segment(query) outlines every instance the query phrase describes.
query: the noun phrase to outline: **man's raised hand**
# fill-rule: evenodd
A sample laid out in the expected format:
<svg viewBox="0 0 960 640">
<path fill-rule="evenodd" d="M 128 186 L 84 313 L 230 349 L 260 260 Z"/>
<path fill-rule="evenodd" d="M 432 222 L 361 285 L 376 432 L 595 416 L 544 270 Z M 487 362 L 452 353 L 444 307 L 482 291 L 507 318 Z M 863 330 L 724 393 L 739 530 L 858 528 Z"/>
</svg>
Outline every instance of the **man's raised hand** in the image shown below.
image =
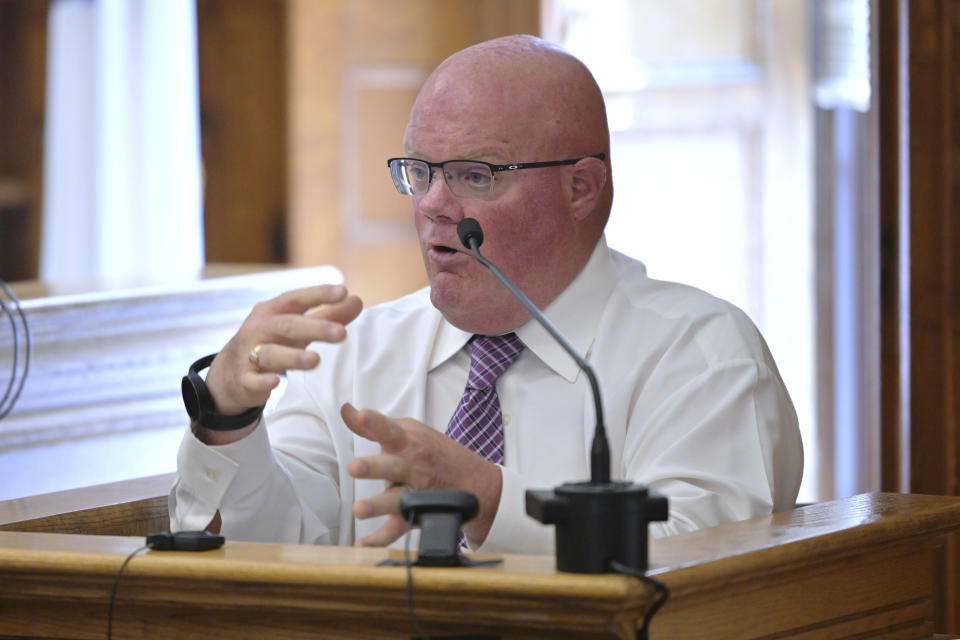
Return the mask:
<svg viewBox="0 0 960 640">
<path fill-rule="evenodd" d="M 346 335 L 346 325 L 357 317 L 363 306 L 360 298 L 348 294 L 347 289 L 339 285 L 321 285 L 290 291 L 255 305 L 239 329 L 213 361 L 206 379 L 206 384 L 220 413 L 228 415 L 238 414 L 251 407 L 265 404 L 272 390 L 279 384 L 280 376 L 289 370 L 311 369 L 319 365 L 319 355 L 306 349 L 313 341 L 340 342 Z M 252 426 L 236 432 L 206 433 L 220 444 L 246 436 Z"/>
</svg>

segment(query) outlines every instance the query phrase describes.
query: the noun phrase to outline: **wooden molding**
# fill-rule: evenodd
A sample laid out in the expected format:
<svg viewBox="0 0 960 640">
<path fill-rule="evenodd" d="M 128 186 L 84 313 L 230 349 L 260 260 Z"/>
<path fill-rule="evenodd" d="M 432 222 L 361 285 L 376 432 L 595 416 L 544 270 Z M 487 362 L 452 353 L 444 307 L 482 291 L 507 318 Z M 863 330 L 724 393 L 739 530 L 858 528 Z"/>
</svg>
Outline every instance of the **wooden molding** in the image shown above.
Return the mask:
<svg viewBox="0 0 960 640">
<path fill-rule="evenodd" d="M 96 436 L 102 433 L 184 423 L 180 397 L 180 379 L 194 360 L 223 346 L 256 303 L 292 288 L 340 280 L 338 271 L 327 267 L 279 270 L 199 281 L 179 286 L 100 292 L 24 300 L 22 304 L 33 339 L 33 358 L 23 392 L 11 414 L 0 425 L 0 450 L 25 446 L 41 446 L 63 439 Z M 0 344 L 0 362 L 12 362 L 11 343 Z"/>
<path fill-rule="evenodd" d="M 708 637 L 727 638 L 926 637 L 944 630 L 937 595 L 944 577 L 938 570 L 944 536 L 960 528 L 960 498 L 901 494 L 867 494 L 650 542 L 651 574 L 671 588 L 671 599 L 653 620 L 652 637 L 677 638 Z M 409 638 L 412 634 L 408 613 L 406 569 L 376 566 L 382 559 L 401 559 L 402 553 L 380 549 L 228 542 L 223 549 L 203 553 L 145 552 L 127 564 L 116 599 L 113 624 L 118 638 L 331 638 L 346 637 Z M 503 556 L 504 563 L 493 568 L 412 569 L 416 613 L 427 634 L 484 633 L 516 638 L 634 638 L 637 624 L 656 598 L 653 588 L 635 579 L 617 575 L 581 575 L 556 572 L 552 556 Z M 0 637 L 102 638 L 111 588 L 124 558 L 142 544 L 142 539 L 0 531 Z"/>
<path fill-rule="evenodd" d="M 10 500 L 0 502 L 0 530 L 99 535 L 140 536 L 169 529 L 168 496 L 176 475 L 172 473 Z"/>
<path fill-rule="evenodd" d="M 878 2 L 879 72 L 881 275 L 881 409 L 883 489 L 960 495 L 960 324 L 960 160 L 957 124 L 960 120 L 960 83 L 956 71 L 960 58 L 960 1 L 916 2 Z M 945 556 L 948 580 L 943 597 L 950 604 L 950 626 L 960 624 L 960 538 L 955 537 Z"/>
<path fill-rule="evenodd" d="M 32 358 L 23 391 L 12 412 L 0 424 L 0 475 L 4 480 L 0 497 L 14 497 L 130 477 L 105 475 L 102 462 L 93 463 L 82 455 L 95 440 L 103 444 L 113 437 L 127 439 L 124 448 L 136 452 L 139 438 L 163 438 L 173 451 L 187 422 L 180 397 L 180 380 L 193 360 L 221 349 L 256 303 L 297 287 L 341 281 L 340 272 L 328 266 L 259 272 L 208 279 L 185 284 L 25 299 L 22 303 L 33 339 Z M 17 454 L 35 453 L 42 448 L 45 474 L 33 480 L 26 471 L 17 472 Z M 1 379 L 5 382 L 13 357 L 11 340 L 0 340 Z M 166 465 L 155 470 L 145 465 L 139 476 L 174 469 L 174 453 Z M 55 482 L 51 475 L 63 476 L 63 483 Z M 25 353 L 21 343 L 21 368 Z"/>
</svg>

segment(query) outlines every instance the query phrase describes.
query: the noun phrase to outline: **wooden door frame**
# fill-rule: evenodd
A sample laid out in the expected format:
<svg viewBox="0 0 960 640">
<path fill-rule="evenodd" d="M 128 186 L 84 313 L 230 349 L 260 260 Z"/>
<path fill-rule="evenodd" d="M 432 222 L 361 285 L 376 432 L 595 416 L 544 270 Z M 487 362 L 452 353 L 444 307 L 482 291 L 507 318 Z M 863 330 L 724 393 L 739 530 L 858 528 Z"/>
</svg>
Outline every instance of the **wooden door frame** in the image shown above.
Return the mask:
<svg viewBox="0 0 960 640">
<path fill-rule="evenodd" d="M 881 378 L 882 486 L 884 491 L 960 495 L 958 406 L 960 399 L 960 167 L 960 78 L 960 0 L 880 0 L 874 3 L 878 19 L 880 163 L 881 280 Z M 941 621 L 944 630 L 957 628 L 960 608 L 960 544 L 955 538 L 947 550 L 946 575 L 953 577 L 942 596 L 953 619 Z"/>
</svg>

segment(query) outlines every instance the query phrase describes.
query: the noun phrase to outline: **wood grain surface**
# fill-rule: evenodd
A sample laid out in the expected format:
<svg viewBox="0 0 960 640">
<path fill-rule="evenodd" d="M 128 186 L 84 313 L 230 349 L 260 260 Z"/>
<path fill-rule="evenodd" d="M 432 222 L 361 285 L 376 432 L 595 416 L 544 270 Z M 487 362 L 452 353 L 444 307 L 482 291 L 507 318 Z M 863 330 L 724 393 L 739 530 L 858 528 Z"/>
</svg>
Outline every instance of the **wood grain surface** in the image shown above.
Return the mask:
<svg viewBox="0 0 960 640">
<path fill-rule="evenodd" d="M 650 627 L 654 638 L 921 638 L 951 631 L 937 627 L 937 591 L 942 588 L 942 540 L 960 527 L 960 498 L 903 494 L 868 494 L 650 542 L 651 573 L 671 588 L 671 599 Z M 407 574 L 402 567 L 377 567 L 378 561 L 402 555 L 389 550 L 230 542 L 223 549 L 200 553 L 145 551 L 131 560 L 120 583 L 114 613 L 115 638 L 386 638 L 414 637 L 408 611 Z M 652 588 L 636 579 L 617 575 L 579 575 L 556 572 L 553 557 L 508 555 L 494 568 L 412 569 L 415 611 L 427 634 L 482 633 L 512 638 L 567 637 L 634 637 L 637 623 L 656 597 Z M 104 638 L 110 590 L 125 556 L 142 545 L 143 538 L 0 531 L 0 638 Z"/>
</svg>

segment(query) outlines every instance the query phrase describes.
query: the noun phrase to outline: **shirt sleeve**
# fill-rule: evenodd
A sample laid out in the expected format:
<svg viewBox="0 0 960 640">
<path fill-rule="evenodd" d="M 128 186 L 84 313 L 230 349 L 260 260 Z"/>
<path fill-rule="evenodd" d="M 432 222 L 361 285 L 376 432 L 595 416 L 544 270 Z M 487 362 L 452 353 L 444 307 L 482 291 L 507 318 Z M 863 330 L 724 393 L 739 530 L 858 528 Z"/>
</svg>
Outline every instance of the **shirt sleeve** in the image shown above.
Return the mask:
<svg viewBox="0 0 960 640">
<path fill-rule="evenodd" d="M 472 541 L 467 539 L 468 547 L 473 551 L 495 553 L 538 554 L 553 554 L 555 547 L 555 532 L 553 526 L 541 524 L 526 514 L 525 505 L 526 490 L 530 488 L 544 488 L 540 486 L 534 487 L 529 481 L 516 471 L 501 466 L 502 486 L 500 501 L 496 515 L 486 538 L 480 546 L 474 546 Z"/>
<path fill-rule="evenodd" d="M 660 537 L 769 514 L 773 511 L 794 506 L 802 473 L 802 449 L 796 415 L 785 389 L 774 368 L 754 359 L 736 359 L 709 365 L 703 372 L 677 384 L 672 392 L 663 394 L 653 403 L 646 397 L 647 389 L 639 397 L 625 444 L 624 464 L 627 477 L 647 485 L 668 497 L 670 518 L 667 522 L 651 523 L 651 536 Z M 657 387 L 658 381 L 653 379 L 647 387 Z"/>
<path fill-rule="evenodd" d="M 276 411 L 264 417 L 251 434 L 239 441 L 221 446 L 205 446 L 188 428 L 178 453 L 178 476 L 170 496 L 171 530 L 204 529 L 219 509 L 222 522 L 221 534 L 233 540 L 328 544 L 342 543 L 338 467 L 333 439 L 307 393 L 302 372 L 289 375 L 287 389 Z"/>
</svg>

